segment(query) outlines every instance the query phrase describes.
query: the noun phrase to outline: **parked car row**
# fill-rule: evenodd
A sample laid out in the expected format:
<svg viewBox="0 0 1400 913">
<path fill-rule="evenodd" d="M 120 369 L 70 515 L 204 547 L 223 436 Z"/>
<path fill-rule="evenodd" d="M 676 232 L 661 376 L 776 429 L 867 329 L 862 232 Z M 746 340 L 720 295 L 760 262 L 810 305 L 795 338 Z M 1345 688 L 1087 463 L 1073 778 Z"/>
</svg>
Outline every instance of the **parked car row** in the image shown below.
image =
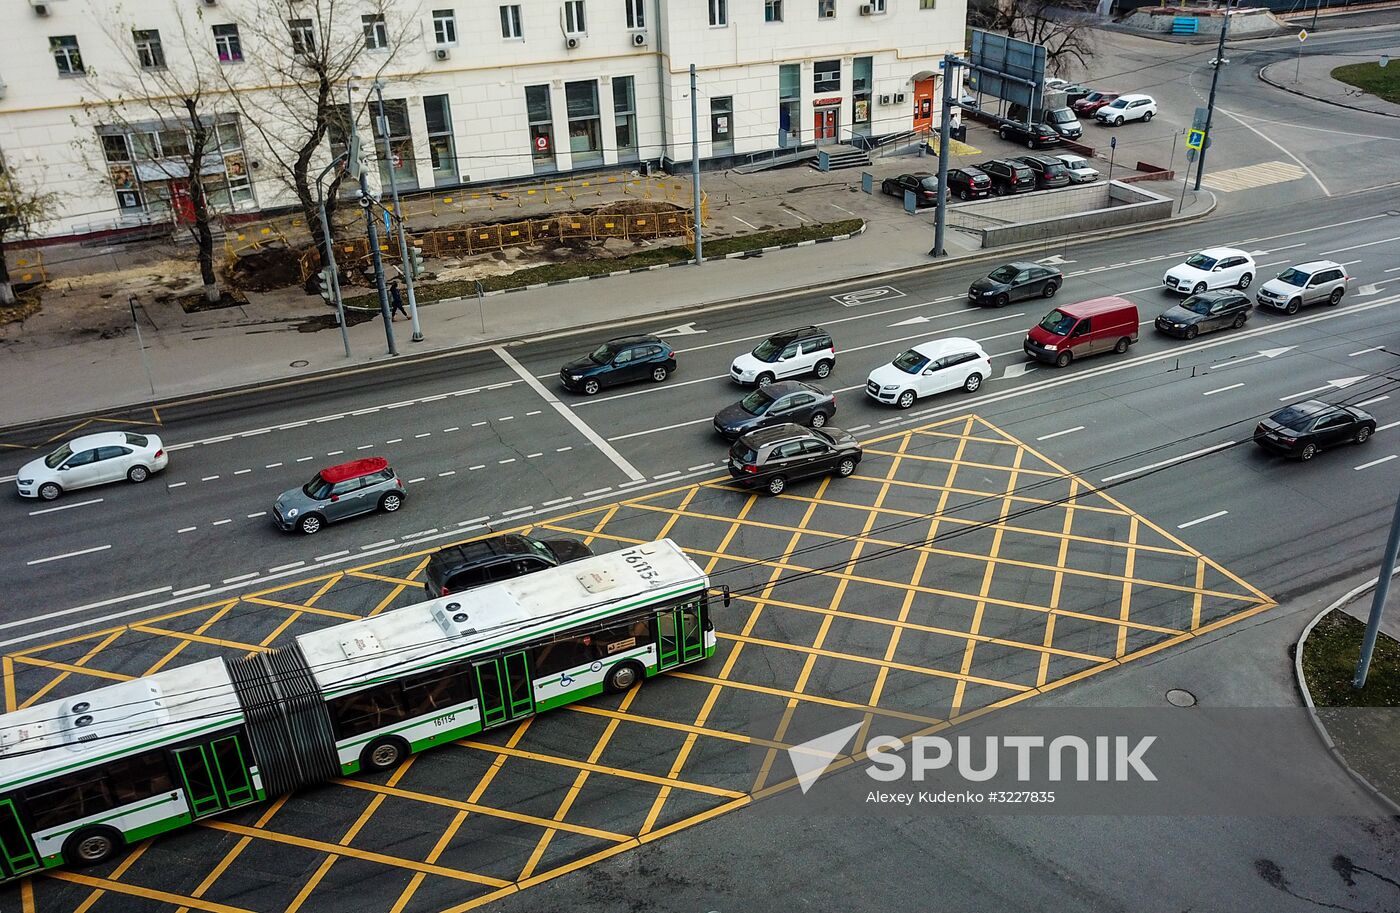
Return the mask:
<svg viewBox="0 0 1400 913">
<path fill-rule="evenodd" d="M 994 159 L 978 164 L 949 169 L 947 173 L 948 195 L 962 201 L 1093 182 L 1099 179 L 1099 172 L 1083 157 L 1075 154 L 1043 155 L 1030 154 L 1007 159 Z M 915 194 L 915 207 L 922 208 L 937 205 L 938 175 L 925 171 L 905 173 L 883 179 L 880 186 L 882 194 L 902 199 L 907 191 Z"/>
</svg>

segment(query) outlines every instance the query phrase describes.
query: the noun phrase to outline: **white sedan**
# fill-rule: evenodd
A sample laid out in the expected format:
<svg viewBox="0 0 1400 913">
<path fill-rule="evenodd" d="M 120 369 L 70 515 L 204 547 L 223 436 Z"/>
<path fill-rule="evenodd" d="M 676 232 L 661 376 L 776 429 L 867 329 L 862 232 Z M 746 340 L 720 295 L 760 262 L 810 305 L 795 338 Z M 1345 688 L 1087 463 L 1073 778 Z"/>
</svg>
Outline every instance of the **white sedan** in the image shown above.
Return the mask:
<svg viewBox="0 0 1400 913">
<path fill-rule="evenodd" d="M 1193 254 L 1182 263 L 1171 268 L 1164 274 L 1163 284 L 1168 290 L 1189 294 L 1198 294 L 1206 290 L 1236 288 L 1243 290 L 1249 287 L 1257 271 L 1257 267 L 1251 255 L 1245 251 L 1231 248 L 1211 248 Z"/>
<path fill-rule="evenodd" d="M 1091 183 L 1099 179 L 1100 172 L 1092 167 L 1087 159 L 1079 155 L 1066 153 L 1054 156 L 1063 163 L 1071 178 L 1074 183 Z"/>
<path fill-rule="evenodd" d="M 20 497 L 54 500 L 64 492 L 126 479 L 134 483 L 144 482 L 151 474 L 166 469 L 169 459 L 159 436 L 126 432 L 108 432 L 78 437 L 64 444 L 47 456 L 27 463 L 19 471 L 15 480 Z"/>
<path fill-rule="evenodd" d="M 956 337 L 926 342 L 915 346 L 901 354 L 890 363 L 876 368 L 868 375 L 866 394 L 883 403 L 892 404 L 904 409 L 910 408 L 918 398 L 954 389 L 975 392 L 992 371 L 989 356 L 976 341 L 968 338 Z"/>
</svg>

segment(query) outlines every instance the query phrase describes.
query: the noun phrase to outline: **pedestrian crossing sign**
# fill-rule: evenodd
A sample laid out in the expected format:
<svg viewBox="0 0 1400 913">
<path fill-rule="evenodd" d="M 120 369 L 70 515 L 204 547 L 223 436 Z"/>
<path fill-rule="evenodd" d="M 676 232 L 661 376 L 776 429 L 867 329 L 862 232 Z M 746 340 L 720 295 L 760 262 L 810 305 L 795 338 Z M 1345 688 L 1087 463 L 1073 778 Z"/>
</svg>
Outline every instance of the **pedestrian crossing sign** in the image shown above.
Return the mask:
<svg viewBox="0 0 1400 913">
<path fill-rule="evenodd" d="M 1204 143 L 1204 130 L 1192 129 L 1188 131 L 1186 144 L 1188 149 L 1195 150 L 1200 150 Z"/>
</svg>

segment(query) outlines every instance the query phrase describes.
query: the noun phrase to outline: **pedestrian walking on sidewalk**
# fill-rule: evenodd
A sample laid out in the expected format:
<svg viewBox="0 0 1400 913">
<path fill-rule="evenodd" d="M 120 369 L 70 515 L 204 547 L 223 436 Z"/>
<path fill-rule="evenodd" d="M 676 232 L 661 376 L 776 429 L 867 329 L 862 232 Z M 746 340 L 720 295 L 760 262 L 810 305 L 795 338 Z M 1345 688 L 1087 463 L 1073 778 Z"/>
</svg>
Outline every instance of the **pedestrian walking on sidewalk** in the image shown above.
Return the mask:
<svg viewBox="0 0 1400 913">
<path fill-rule="evenodd" d="M 410 317 L 403 303 L 398 282 L 397 280 L 392 280 L 389 289 L 389 294 L 391 309 L 391 319 L 397 314 L 401 314 L 406 318 Z"/>
</svg>

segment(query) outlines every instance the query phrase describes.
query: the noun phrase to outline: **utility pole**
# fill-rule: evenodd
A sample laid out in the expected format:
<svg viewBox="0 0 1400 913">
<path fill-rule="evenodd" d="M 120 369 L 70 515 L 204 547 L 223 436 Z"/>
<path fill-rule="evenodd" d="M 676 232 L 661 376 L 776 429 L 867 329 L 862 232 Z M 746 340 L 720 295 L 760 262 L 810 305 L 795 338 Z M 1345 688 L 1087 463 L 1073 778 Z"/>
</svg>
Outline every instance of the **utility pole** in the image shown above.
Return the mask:
<svg viewBox="0 0 1400 913">
<path fill-rule="evenodd" d="M 1229 22 L 1231 0 L 1226 0 L 1224 7 L 1216 58 L 1216 64 L 1213 70 L 1211 85 L 1207 107 L 1207 115 L 1204 127 L 1205 136 L 1199 153 L 1196 176 L 1193 191 L 1200 191 L 1206 162 L 1206 154 L 1211 141 L 1211 125 L 1216 96 L 1219 75 L 1224 66 L 1224 54 Z"/>
<path fill-rule="evenodd" d="M 1358 689 L 1364 689 L 1390 585 L 1400 551 L 1400 498 L 1397 504 L 1373 597 L 1373 601 L 1352 686 Z"/>
<path fill-rule="evenodd" d="M 409 255 L 409 248 L 404 227 L 404 222 L 397 190 L 393 158 L 383 95 L 383 81 L 376 79 L 373 84 L 379 103 L 379 124 L 389 176 L 389 184 L 397 225 L 397 233 L 401 256 L 401 271 L 405 281 L 412 332 L 411 338 L 412 342 L 421 342 L 424 338 L 420 324 L 413 278 L 414 268 Z"/>
<path fill-rule="evenodd" d="M 697 73 L 695 64 L 691 64 L 689 70 L 690 84 L 692 149 L 693 217 L 694 255 L 697 266 L 704 263 L 702 238 L 700 172 L 699 157 L 698 122 Z"/>
<path fill-rule="evenodd" d="M 951 118 L 953 102 L 952 86 L 957 74 L 958 58 L 951 54 L 945 54 L 943 60 L 942 91 L 942 120 L 939 133 L 937 202 L 935 218 L 935 235 L 934 248 L 928 253 L 935 257 L 946 256 L 946 251 L 944 245 L 946 224 L 947 188 L 947 176 L 949 152 L 951 137 Z"/>
<path fill-rule="evenodd" d="M 392 324 L 392 316 L 389 303 L 374 211 L 374 202 L 369 193 L 367 174 L 362 171 L 360 177 L 360 204 L 365 213 L 368 239 L 374 271 L 376 287 L 379 297 L 389 355 L 394 356 L 398 355 Z"/>
<path fill-rule="evenodd" d="M 338 274 L 338 269 L 334 256 L 332 239 L 325 205 L 323 181 L 327 173 L 347 162 L 354 160 L 356 143 L 351 142 L 349 151 L 336 159 L 319 174 L 316 180 L 319 218 L 324 240 L 324 258 L 329 277 L 332 299 L 336 309 L 339 326 L 346 357 L 351 358 L 351 352 Z M 358 175 L 358 162 L 353 168 Z"/>
</svg>

